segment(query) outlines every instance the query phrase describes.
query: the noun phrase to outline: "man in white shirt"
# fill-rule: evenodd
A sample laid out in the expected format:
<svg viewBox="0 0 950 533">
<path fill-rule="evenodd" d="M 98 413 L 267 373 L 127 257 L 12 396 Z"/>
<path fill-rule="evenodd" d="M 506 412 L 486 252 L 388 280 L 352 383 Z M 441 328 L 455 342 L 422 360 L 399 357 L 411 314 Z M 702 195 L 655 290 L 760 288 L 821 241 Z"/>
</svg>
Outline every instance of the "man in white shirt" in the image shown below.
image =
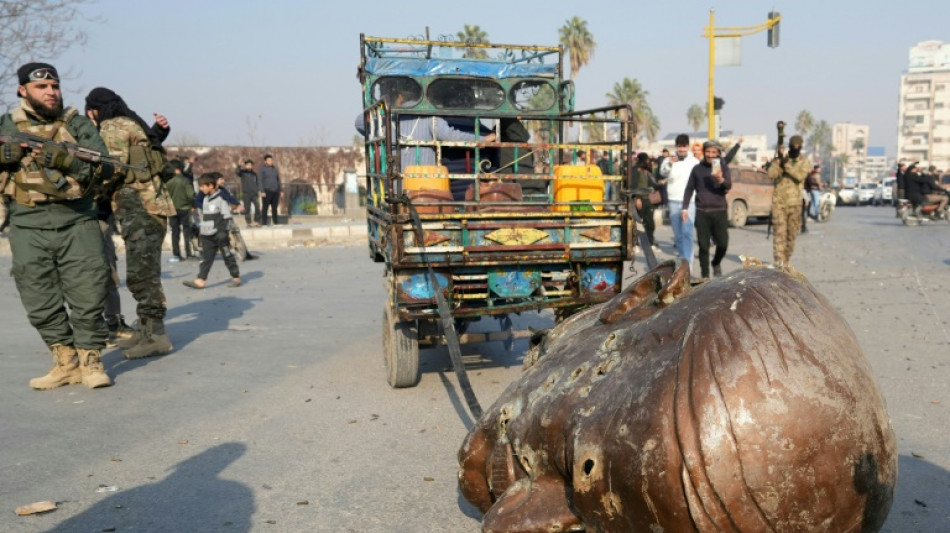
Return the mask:
<svg viewBox="0 0 950 533">
<path fill-rule="evenodd" d="M 682 207 L 685 191 L 690 173 L 699 160 L 693 156 L 689 149 L 689 137 L 685 134 L 679 134 L 675 140 L 675 155 L 665 159 L 660 167 L 660 176 L 667 181 L 667 189 L 669 213 L 670 220 L 674 235 L 674 242 L 678 255 L 691 265 L 693 254 L 693 231 L 695 216 L 695 203 L 691 204 L 687 209 L 688 215 L 684 220 L 682 216 Z"/>
</svg>

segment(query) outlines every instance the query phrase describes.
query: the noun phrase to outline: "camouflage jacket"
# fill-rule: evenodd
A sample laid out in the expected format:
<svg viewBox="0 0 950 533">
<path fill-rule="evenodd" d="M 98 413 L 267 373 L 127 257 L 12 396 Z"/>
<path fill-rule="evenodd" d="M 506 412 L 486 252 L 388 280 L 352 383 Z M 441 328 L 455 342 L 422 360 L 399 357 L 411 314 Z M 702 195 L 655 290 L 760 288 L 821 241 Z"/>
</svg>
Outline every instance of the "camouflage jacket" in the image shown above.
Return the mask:
<svg viewBox="0 0 950 533">
<path fill-rule="evenodd" d="M 13 226 L 30 228 L 55 229 L 69 226 L 84 220 L 95 220 L 97 211 L 92 195 L 85 195 L 77 199 L 24 205 L 14 202 L 10 203 L 10 219 Z M 65 129 L 79 145 L 96 151 L 105 152 L 106 148 L 96 128 L 88 118 L 80 114 L 75 114 L 65 125 Z M 70 174 L 88 190 L 96 186 L 101 177 L 97 165 L 75 160 Z M 40 117 L 30 107 L 25 99 L 20 99 L 20 106 L 32 125 L 41 127 L 53 123 Z M 6 113 L 0 119 L 0 135 L 15 135 L 19 130 L 11 113 Z M 17 172 L 19 164 L 5 165 L 4 171 Z M 68 108 L 64 108 L 62 116 L 67 116 Z"/>
<path fill-rule="evenodd" d="M 147 150 L 151 148 L 151 143 L 147 134 L 135 120 L 124 116 L 119 116 L 103 121 L 100 125 L 100 134 L 108 149 L 109 153 L 123 163 L 132 164 L 130 160 L 130 153 L 133 147 L 140 147 Z M 158 175 L 154 175 L 150 181 L 142 181 L 127 179 L 128 170 L 117 167 L 115 175 L 116 185 L 112 190 L 116 191 L 122 188 L 133 188 L 138 192 L 144 207 L 149 214 L 167 216 L 171 216 L 176 214 L 174 206 L 168 192 L 161 179 Z M 141 164 L 137 160 L 134 164 Z"/>
<path fill-rule="evenodd" d="M 788 159 L 783 169 L 778 159 L 774 159 L 768 170 L 768 175 L 773 181 L 775 185 L 772 200 L 772 207 L 802 207 L 802 194 L 804 182 L 812 168 L 811 163 L 802 155 L 797 158 Z"/>
</svg>

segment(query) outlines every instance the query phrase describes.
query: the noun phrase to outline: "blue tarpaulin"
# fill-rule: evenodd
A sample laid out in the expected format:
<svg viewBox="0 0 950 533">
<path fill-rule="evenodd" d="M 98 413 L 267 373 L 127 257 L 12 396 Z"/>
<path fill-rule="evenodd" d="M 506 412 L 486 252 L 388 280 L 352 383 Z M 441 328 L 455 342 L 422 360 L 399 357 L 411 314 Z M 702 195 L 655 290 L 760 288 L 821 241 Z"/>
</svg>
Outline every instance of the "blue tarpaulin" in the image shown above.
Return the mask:
<svg viewBox="0 0 950 533">
<path fill-rule="evenodd" d="M 502 62 L 412 58 L 368 58 L 365 67 L 367 73 L 375 75 L 433 76 L 454 75 L 481 77 L 496 79 L 535 77 L 554 78 L 557 73 L 557 65 L 553 63 L 548 64 L 540 63 L 522 63 L 514 64 Z"/>
</svg>

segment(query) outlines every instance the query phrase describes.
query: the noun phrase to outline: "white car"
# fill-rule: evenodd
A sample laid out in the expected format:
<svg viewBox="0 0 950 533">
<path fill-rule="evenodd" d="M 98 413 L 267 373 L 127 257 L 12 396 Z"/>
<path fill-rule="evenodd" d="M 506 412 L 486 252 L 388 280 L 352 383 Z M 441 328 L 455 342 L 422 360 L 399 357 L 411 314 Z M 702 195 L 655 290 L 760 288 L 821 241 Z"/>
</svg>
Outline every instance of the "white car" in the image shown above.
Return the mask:
<svg viewBox="0 0 950 533">
<path fill-rule="evenodd" d="M 886 204 L 890 205 L 894 205 L 894 189 L 896 178 L 892 177 L 889 177 L 884 179 L 880 185 L 875 189 L 872 201 L 872 205 L 882 205 Z"/>
<path fill-rule="evenodd" d="M 874 194 L 877 184 L 873 182 L 866 182 L 859 184 L 857 191 L 857 205 L 861 205 L 870 204 L 874 198 Z"/>
<path fill-rule="evenodd" d="M 857 205 L 858 201 L 858 189 L 854 186 L 846 186 L 838 191 L 838 198 L 837 203 L 841 205 Z"/>
</svg>

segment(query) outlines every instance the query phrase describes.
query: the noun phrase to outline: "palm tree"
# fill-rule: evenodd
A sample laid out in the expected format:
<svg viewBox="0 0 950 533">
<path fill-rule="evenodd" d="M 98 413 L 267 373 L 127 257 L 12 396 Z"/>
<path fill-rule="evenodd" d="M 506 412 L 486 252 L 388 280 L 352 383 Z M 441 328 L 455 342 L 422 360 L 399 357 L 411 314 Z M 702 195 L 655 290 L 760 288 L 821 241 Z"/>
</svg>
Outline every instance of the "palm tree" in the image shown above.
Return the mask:
<svg viewBox="0 0 950 533">
<path fill-rule="evenodd" d="M 570 55 L 570 64 L 571 70 L 569 79 L 573 79 L 574 77 L 582 67 L 588 64 L 596 47 L 596 43 L 592 35 L 587 28 L 587 22 L 579 17 L 576 16 L 565 22 L 565 25 L 559 29 L 560 40 L 559 41 Z"/>
<path fill-rule="evenodd" d="M 831 127 L 825 120 L 821 120 L 811 128 L 806 141 L 811 148 L 815 160 L 822 160 L 825 154 L 830 154 L 832 145 L 831 138 Z"/>
<path fill-rule="evenodd" d="M 697 132 L 703 123 L 706 117 L 706 113 L 703 107 L 697 104 L 693 104 L 687 111 L 687 117 L 689 125 L 691 126 L 694 132 Z"/>
<path fill-rule="evenodd" d="M 802 110 L 797 117 L 795 125 L 796 132 L 803 136 L 807 135 L 814 125 L 815 122 L 813 117 L 810 112 L 806 110 Z"/>
<path fill-rule="evenodd" d="M 633 116 L 629 118 L 633 124 L 635 145 L 637 137 L 645 137 L 652 143 L 658 135 L 660 124 L 647 101 L 648 91 L 643 90 L 642 86 L 636 79 L 624 78 L 621 82 L 615 83 L 612 92 L 606 95 L 609 105 L 631 105 Z"/>
<path fill-rule="evenodd" d="M 470 25 L 466 24 L 463 31 L 457 32 L 457 37 L 460 42 L 468 44 L 489 44 L 487 33 L 481 30 L 478 25 Z M 466 48 L 463 57 L 470 58 L 477 58 L 482 59 L 487 58 L 487 52 L 482 48 L 471 47 L 473 48 Z"/>
</svg>

